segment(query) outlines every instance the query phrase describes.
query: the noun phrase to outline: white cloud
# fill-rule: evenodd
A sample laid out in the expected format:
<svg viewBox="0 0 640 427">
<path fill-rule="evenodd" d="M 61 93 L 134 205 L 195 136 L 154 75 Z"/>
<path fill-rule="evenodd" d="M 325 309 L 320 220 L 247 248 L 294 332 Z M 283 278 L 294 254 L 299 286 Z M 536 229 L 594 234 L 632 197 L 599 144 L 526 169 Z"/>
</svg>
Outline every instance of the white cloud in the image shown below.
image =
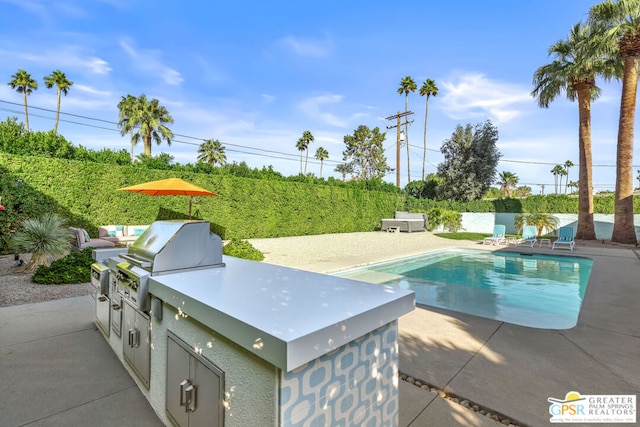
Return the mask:
<svg viewBox="0 0 640 427">
<path fill-rule="evenodd" d="M 333 113 L 322 111 L 325 107 L 338 104 L 344 99 L 344 95 L 330 94 L 317 96 L 308 98 L 302 101 L 299 105 L 300 110 L 310 117 L 321 120 L 325 123 L 333 126 L 342 127 L 348 127 L 348 121 Z"/>
<path fill-rule="evenodd" d="M 184 80 L 179 72 L 162 63 L 158 58 L 159 53 L 151 50 L 141 51 L 135 50 L 128 40 L 122 39 L 119 44 L 124 51 L 133 61 L 134 67 L 151 76 L 156 75 L 161 76 L 165 83 L 174 86 L 180 85 Z"/>
<path fill-rule="evenodd" d="M 330 53 L 331 41 L 327 38 L 321 40 L 297 38 L 292 36 L 288 36 L 280 40 L 279 43 L 287 49 L 300 56 L 315 57 L 325 57 Z"/>
<path fill-rule="evenodd" d="M 448 80 L 444 80 L 441 84 L 443 94 L 440 100 L 440 105 L 445 113 L 452 118 L 456 119 L 479 118 L 488 118 L 498 123 L 504 123 L 519 117 L 523 114 L 525 104 L 531 104 L 533 101 L 528 88 L 519 85 L 491 80 L 482 74 L 470 73 L 455 76 Z"/>
</svg>

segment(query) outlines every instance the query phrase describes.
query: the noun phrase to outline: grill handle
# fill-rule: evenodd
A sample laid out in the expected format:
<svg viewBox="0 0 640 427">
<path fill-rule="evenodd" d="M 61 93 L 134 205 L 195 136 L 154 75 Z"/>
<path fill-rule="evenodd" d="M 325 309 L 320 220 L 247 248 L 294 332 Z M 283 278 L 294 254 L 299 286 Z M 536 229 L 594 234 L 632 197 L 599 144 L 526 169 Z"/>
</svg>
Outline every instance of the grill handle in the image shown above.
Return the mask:
<svg viewBox="0 0 640 427">
<path fill-rule="evenodd" d="M 153 263 L 154 262 L 148 261 L 143 261 L 137 258 L 127 254 L 120 254 L 119 256 L 122 258 L 127 260 L 143 268 L 145 268 L 152 267 Z"/>
</svg>

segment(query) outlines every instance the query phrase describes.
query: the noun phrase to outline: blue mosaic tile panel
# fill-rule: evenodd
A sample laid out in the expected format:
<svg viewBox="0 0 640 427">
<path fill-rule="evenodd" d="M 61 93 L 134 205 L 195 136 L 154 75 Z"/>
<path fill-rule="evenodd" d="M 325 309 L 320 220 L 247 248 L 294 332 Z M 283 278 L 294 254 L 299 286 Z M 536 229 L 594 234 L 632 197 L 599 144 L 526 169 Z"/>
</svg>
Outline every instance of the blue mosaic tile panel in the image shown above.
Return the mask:
<svg viewBox="0 0 640 427">
<path fill-rule="evenodd" d="M 353 426 L 376 427 L 397 427 L 398 419 L 398 326 L 396 320 L 290 372 L 282 372 L 281 377 L 280 402 L 280 425 L 284 427 L 349 427 Z"/>
</svg>

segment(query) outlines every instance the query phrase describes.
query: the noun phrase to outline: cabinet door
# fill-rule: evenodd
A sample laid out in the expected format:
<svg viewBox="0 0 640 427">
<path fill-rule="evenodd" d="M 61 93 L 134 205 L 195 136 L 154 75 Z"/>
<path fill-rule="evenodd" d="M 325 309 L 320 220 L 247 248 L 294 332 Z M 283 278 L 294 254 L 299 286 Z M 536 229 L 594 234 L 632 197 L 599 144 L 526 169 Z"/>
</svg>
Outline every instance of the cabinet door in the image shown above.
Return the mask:
<svg viewBox="0 0 640 427">
<path fill-rule="evenodd" d="M 144 385 L 149 389 L 150 373 L 150 332 L 149 328 L 150 322 L 148 317 L 134 308 L 128 301 L 123 300 L 123 324 L 124 328 L 123 347 L 123 357 L 127 361 Z"/>
<path fill-rule="evenodd" d="M 185 403 L 185 388 L 190 381 L 190 354 L 169 337 L 167 343 L 166 406 L 166 411 L 173 422 L 179 426 L 188 426 L 189 420 L 189 415 Z"/>
<path fill-rule="evenodd" d="M 135 367 L 139 374 L 140 378 L 147 388 L 149 388 L 150 374 L 150 350 L 151 346 L 150 339 L 150 319 L 144 314 L 136 311 L 136 315 L 135 328 L 137 332 L 137 347 L 135 350 Z"/>
<path fill-rule="evenodd" d="M 192 371 L 196 393 L 196 397 L 195 410 L 190 413 L 189 427 L 213 426 L 212 427 L 222 426 L 221 401 L 222 401 L 221 390 L 221 377 L 197 359 L 192 357 L 191 361 Z"/>
<path fill-rule="evenodd" d="M 135 332 L 135 328 L 136 314 L 134 309 L 123 298 L 122 302 L 123 320 L 123 330 L 124 334 L 123 339 L 123 358 L 133 367 L 135 367 L 135 351 L 136 349 L 133 345 L 133 340 Z"/>
</svg>

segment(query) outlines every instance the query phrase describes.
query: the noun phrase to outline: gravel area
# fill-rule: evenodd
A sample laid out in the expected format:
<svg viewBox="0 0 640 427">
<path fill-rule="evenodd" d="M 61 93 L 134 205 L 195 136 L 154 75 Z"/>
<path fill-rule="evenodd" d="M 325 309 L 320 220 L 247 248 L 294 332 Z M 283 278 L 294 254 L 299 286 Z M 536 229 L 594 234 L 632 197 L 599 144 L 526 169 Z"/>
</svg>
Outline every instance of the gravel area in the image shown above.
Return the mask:
<svg viewBox="0 0 640 427">
<path fill-rule="evenodd" d="M 25 274 L 17 273 L 16 262 L 13 255 L 0 256 L 0 307 L 47 301 L 78 296 L 90 295 L 91 291 L 91 283 L 58 285 L 42 285 L 31 282 L 32 274 Z M 30 255 L 21 255 L 21 259 L 26 262 L 30 259 Z"/>
</svg>

